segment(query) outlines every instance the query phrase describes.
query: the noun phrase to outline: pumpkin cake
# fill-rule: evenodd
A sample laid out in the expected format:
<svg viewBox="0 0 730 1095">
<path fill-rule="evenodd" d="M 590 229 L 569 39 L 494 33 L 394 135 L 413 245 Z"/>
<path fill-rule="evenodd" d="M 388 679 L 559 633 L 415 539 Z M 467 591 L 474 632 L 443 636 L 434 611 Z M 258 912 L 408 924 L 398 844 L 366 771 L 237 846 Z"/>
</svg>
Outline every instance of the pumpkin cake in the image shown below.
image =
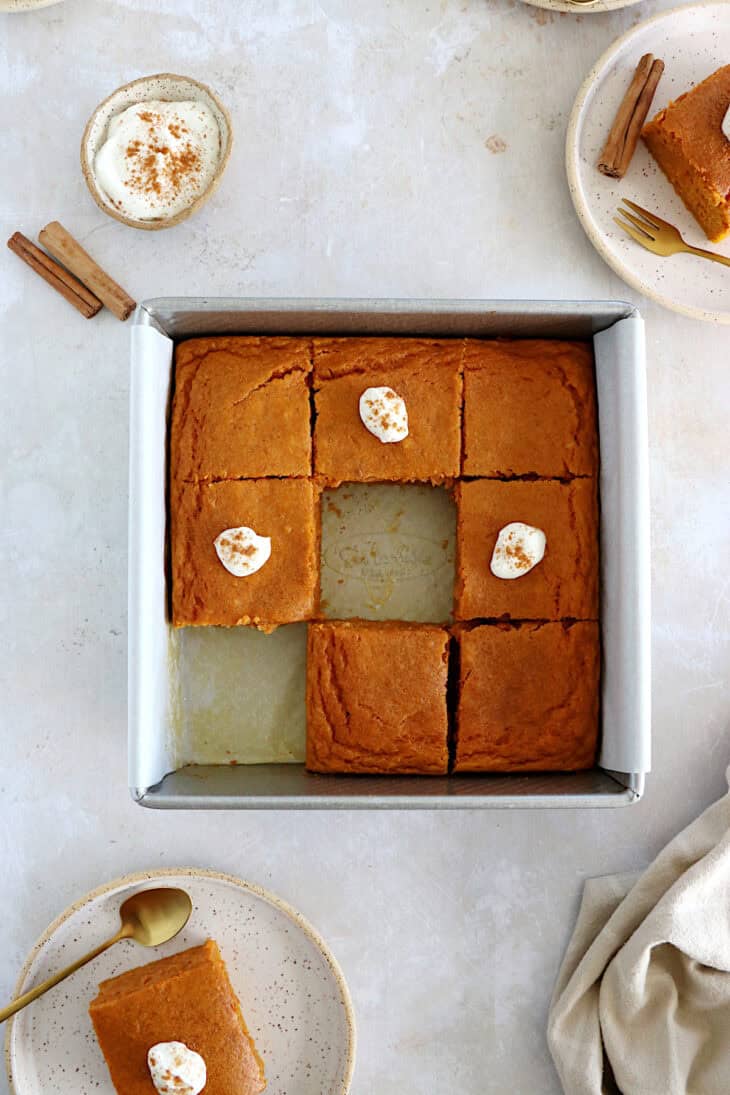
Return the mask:
<svg viewBox="0 0 730 1095">
<path fill-rule="evenodd" d="M 238 999 L 231 984 L 217 944 L 210 939 L 203 945 L 131 970 L 101 983 L 97 997 L 91 1002 L 89 1010 L 98 1041 L 118 1095 L 148 1095 L 155 1090 L 148 1065 L 148 1051 L 160 1043 L 180 1042 L 203 1058 L 207 1074 L 204 1095 L 258 1095 L 266 1086 L 263 1063 L 247 1030 Z"/>
<path fill-rule="evenodd" d="M 596 622 L 576 622 L 568 626 L 561 623 L 497 624 L 460 629 L 460 694 L 458 704 L 455 772 L 571 771 L 589 768 L 596 764 L 600 662 L 599 627 Z"/>
<path fill-rule="evenodd" d="M 529 481 L 506 481 L 482 479 L 459 483 L 456 490 L 457 510 L 457 572 L 455 596 L 455 615 L 458 620 L 496 619 L 500 618 L 522 620 L 598 619 L 598 514 L 596 480 L 576 479 L 566 483 L 555 480 Z M 544 533 L 546 544 L 543 560 L 512 580 L 496 576 L 491 569 L 493 554 L 502 530 L 515 522 L 524 523 Z"/>
<path fill-rule="evenodd" d="M 709 239 L 718 242 L 730 232 L 730 139 L 723 131 L 723 122 L 730 107 L 730 65 L 725 65 L 661 110 L 642 130 L 642 137 L 654 159 Z"/>
<path fill-rule="evenodd" d="M 461 442 L 461 368 L 464 340 L 371 337 L 367 338 L 315 338 L 313 383 L 315 391 L 314 471 L 334 487 L 342 482 L 387 481 L 441 483 L 459 474 Z M 366 427 L 360 415 L 360 399 L 368 389 L 388 389 L 406 404 L 408 436 L 401 440 L 386 444 Z"/>
<path fill-rule="evenodd" d="M 319 489 L 312 481 L 301 479 L 259 479 L 208 483 L 179 483 L 173 487 L 171 502 L 172 617 L 174 626 L 231 626 L 252 624 L 267 632 L 282 624 L 306 620 L 314 616 L 317 602 L 319 556 Z M 270 541 L 270 555 L 255 572 L 242 576 L 230 571 L 220 557 L 235 550 L 221 538 L 228 531 L 231 541 L 244 529 Z"/>
<path fill-rule="evenodd" d="M 598 464 L 595 379 L 591 344 L 584 342 L 565 342 L 554 340 L 507 340 L 483 341 L 469 339 L 466 343 L 464 359 L 464 441 L 462 473 L 467 476 L 509 478 L 529 475 L 544 478 L 564 478 L 596 475 Z"/>
<path fill-rule="evenodd" d="M 250 336 L 193 339 L 178 344 L 175 354 L 175 382 L 170 441 L 171 477 L 189 481 L 284 476 L 308 476 L 311 472 L 309 377 L 311 366 L 311 341 L 303 338 Z"/>
<path fill-rule="evenodd" d="M 446 774 L 448 766 L 447 672 L 450 635 L 446 629 L 435 626 L 399 623 L 368 623 L 359 621 L 315 623 L 309 626 L 307 665 L 307 723 L 306 766 L 310 771 L 323 773 L 422 774 Z"/>
<path fill-rule="evenodd" d="M 450 720 L 458 719 L 457 771 L 588 768 L 595 760 L 597 728 L 599 571 L 597 398 L 590 342 L 372 337 L 249 337 L 192 339 L 178 346 L 170 441 L 170 557 L 172 622 L 176 627 L 253 625 L 264 631 L 307 620 L 306 767 L 313 773 L 445 775 L 449 771 Z M 397 621 L 321 620 L 319 596 L 321 490 L 350 483 L 425 483 L 454 489 L 457 516 L 454 606 L 458 643 L 444 626 Z"/>
</svg>

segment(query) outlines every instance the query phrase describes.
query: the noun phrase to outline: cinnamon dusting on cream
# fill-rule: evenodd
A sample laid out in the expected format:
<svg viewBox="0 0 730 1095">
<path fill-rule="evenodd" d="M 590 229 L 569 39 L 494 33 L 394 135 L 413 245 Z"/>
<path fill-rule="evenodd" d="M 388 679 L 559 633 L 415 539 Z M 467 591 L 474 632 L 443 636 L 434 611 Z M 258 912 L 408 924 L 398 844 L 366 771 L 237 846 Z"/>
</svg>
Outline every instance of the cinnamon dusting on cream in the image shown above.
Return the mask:
<svg viewBox="0 0 730 1095">
<path fill-rule="evenodd" d="M 132 105 L 110 120 L 106 140 L 95 157 L 94 168 L 97 183 L 115 207 L 129 216 L 139 219 L 167 218 L 189 207 L 205 190 L 213 179 L 220 157 L 220 133 L 215 119 L 209 108 L 202 102 L 156 100 Z"/>
</svg>

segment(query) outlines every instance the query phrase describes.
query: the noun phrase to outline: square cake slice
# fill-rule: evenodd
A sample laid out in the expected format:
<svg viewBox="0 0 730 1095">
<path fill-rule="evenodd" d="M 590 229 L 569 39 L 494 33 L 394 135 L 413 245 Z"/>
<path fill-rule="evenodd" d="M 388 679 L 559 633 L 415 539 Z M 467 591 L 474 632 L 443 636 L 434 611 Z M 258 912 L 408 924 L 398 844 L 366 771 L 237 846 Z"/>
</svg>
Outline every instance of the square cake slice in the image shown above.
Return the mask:
<svg viewBox="0 0 730 1095">
<path fill-rule="evenodd" d="M 309 625 L 307 676 L 307 725 L 306 766 L 310 771 L 323 773 L 422 774 L 446 774 L 448 765 L 447 677 L 450 636 L 447 630 L 436 626 L 394 623 L 333 622 Z"/>
<path fill-rule="evenodd" d="M 553 480 L 533 481 L 504 481 L 483 479 L 460 483 L 457 488 L 457 574 L 455 596 L 455 617 L 460 620 L 493 619 L 535 620 L 598 619 L 599 558 L 597 488 L 594 479 L 576 479 L 568 483 Z M 544 537 L 544 557 L 530 568 L 529 545 L 525 556 L 517 543 L 513 550 L 507 537 L 509 526 L 526 526 Z M 512 577 L 497 576 L 491 567 L 499 562 L 509 564 L 501 572 L 513 573 Z"/>
<path fill-rule="evenodd" d="M 318 595 L 319 555 L 319 490 L 311 481 L 300 479 L 260 479 L 209 483 L 178 483 L 171 493 L 171 544 L 172 614 L 174 626 L 231 626 L 252 624 L 267 632 L 279 625 L 310 619 L 315 613 Z"/>
<path fill-rule="evenodd" d="M 186 481 L 309 475 L 311 471 L 310 400 L 311 341 L 303 338 L 247 336 L 193 339 L 177 345 L 175 356 L 175 382 L 170 441 L 170 462 L 172 477 Z"/>
<path fill-rule="evenodd" d="M 455 772 L 489 771 L 493 772 L 571 770 L 587 769 L 595 765 L 598 739 L 600 658 L 599 628 L 597 622 L 578 622 L 568 626 L 561 623 L 486 625 L 460 631 L 460 694 L 458 710 Z"/>
<path fill-rule="evenodd" d="M 101 983 L 97 997 L 91 1002 L 89 1010 L 99 1044 L 118 1095 L 148 1095 L 155 1090 L 148 1064 L 148 1053 L 154 1046 L 168 1042 L 182 1043 L 203 1058 L 207 1076 L 204 1095 L 258 1095 L 266 1086 L 263 1063 L 248 1032 L 242 1013 L 217 944 L 210 939 L 203 945 L 131 970 Z"/>
<path fill-rule="evenodd" d="M 730 65 L 725 65 L 661 110 L 642 130 L 642 136 L 651 154 L 688 209 L 696 219 L 710 240 L 719 241 L 730 232 L 730 139 L 723 131 L 723 122 L 730 107 Z"/>
<path fill-rule="evenodd" d="M 493 478 L 506 478 L 530 475 L 545 478 L 564 478 L 595 475 L 598 467 L 598 440 L 593 352 L 590 343 L 547 340 L 478 341 L 467 340 L 464 361 L 464 428 L 463 475 Z"/>
<path fill-rule="evenodd" d="M 314 457 L 315 471 L 333 486 L 345 481 L 416 481 L 440 483 L 459 474 L 461 441 L 461 364 L 464 340 L 371 337 L 314 339 L 314 374 L 315 404 Z M 387 429 L 393 417 L 386 400 L 393 402 L 393 394 L 405 403 L 408 435 L 400 440 L 383 441 L 365 425 L 360 413 L 360 399 L 370 389 L 388 389 L 391 394 L 384 396 L 379 417 L 377 396 L 370 401 L 374 418 Z"/>
</svg>

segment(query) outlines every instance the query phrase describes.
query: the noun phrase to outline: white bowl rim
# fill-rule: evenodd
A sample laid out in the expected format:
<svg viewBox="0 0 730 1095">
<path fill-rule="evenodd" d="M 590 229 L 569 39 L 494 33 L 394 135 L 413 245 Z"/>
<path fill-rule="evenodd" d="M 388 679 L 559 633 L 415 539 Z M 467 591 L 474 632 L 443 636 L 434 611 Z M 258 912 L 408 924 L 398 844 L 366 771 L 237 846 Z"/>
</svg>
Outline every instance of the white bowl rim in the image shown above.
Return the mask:
<svg viewBox="0 0 730 1095">
<path fill-rule="evenodd" d="M 573 3 L 568 0 L 521 0 L 524 4 L 545 10 L 579 15 L 590 14 L 604 14 L 641 3 L 643 0 L 595 0 L 595 2 Z"/>
</svg>

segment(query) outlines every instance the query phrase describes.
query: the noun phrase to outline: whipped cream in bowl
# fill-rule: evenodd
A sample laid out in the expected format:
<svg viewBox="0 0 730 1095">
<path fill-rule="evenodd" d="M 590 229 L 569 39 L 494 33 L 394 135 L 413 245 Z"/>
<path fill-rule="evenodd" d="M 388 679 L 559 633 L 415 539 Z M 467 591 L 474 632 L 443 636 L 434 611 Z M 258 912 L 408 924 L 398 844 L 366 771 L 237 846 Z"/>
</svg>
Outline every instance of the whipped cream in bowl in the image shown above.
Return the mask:
<svg viewBox="0 0 730 1095">
<path fill-rule="evenodd" d="M 194 213 L 216 189 L 229 158 L 232 138 L 230 120 L 226 109 L 210 89 L 190 78 L 167 74 L 142 78 L 120 88 L 99 106 L 88 123 L 82 140 L 81 159 L 84 176 L 94 200 L 109 215 L 130 226 L 149 230 L 171 227 Z"/>
<path fill-rule="evenodd" d="M 110 120 L 106 139 L 96 155 L 93 168 L 97 184 L 114 206 L 127 217 L 148 220 L 172 217 L 188 207 L 207 189 L 214 177 L 220 155 L 220 135 L 214 116 L 206 105 L 193 100 L 181 101 L 150 100 L 128 107 Z"/>
</svg>

